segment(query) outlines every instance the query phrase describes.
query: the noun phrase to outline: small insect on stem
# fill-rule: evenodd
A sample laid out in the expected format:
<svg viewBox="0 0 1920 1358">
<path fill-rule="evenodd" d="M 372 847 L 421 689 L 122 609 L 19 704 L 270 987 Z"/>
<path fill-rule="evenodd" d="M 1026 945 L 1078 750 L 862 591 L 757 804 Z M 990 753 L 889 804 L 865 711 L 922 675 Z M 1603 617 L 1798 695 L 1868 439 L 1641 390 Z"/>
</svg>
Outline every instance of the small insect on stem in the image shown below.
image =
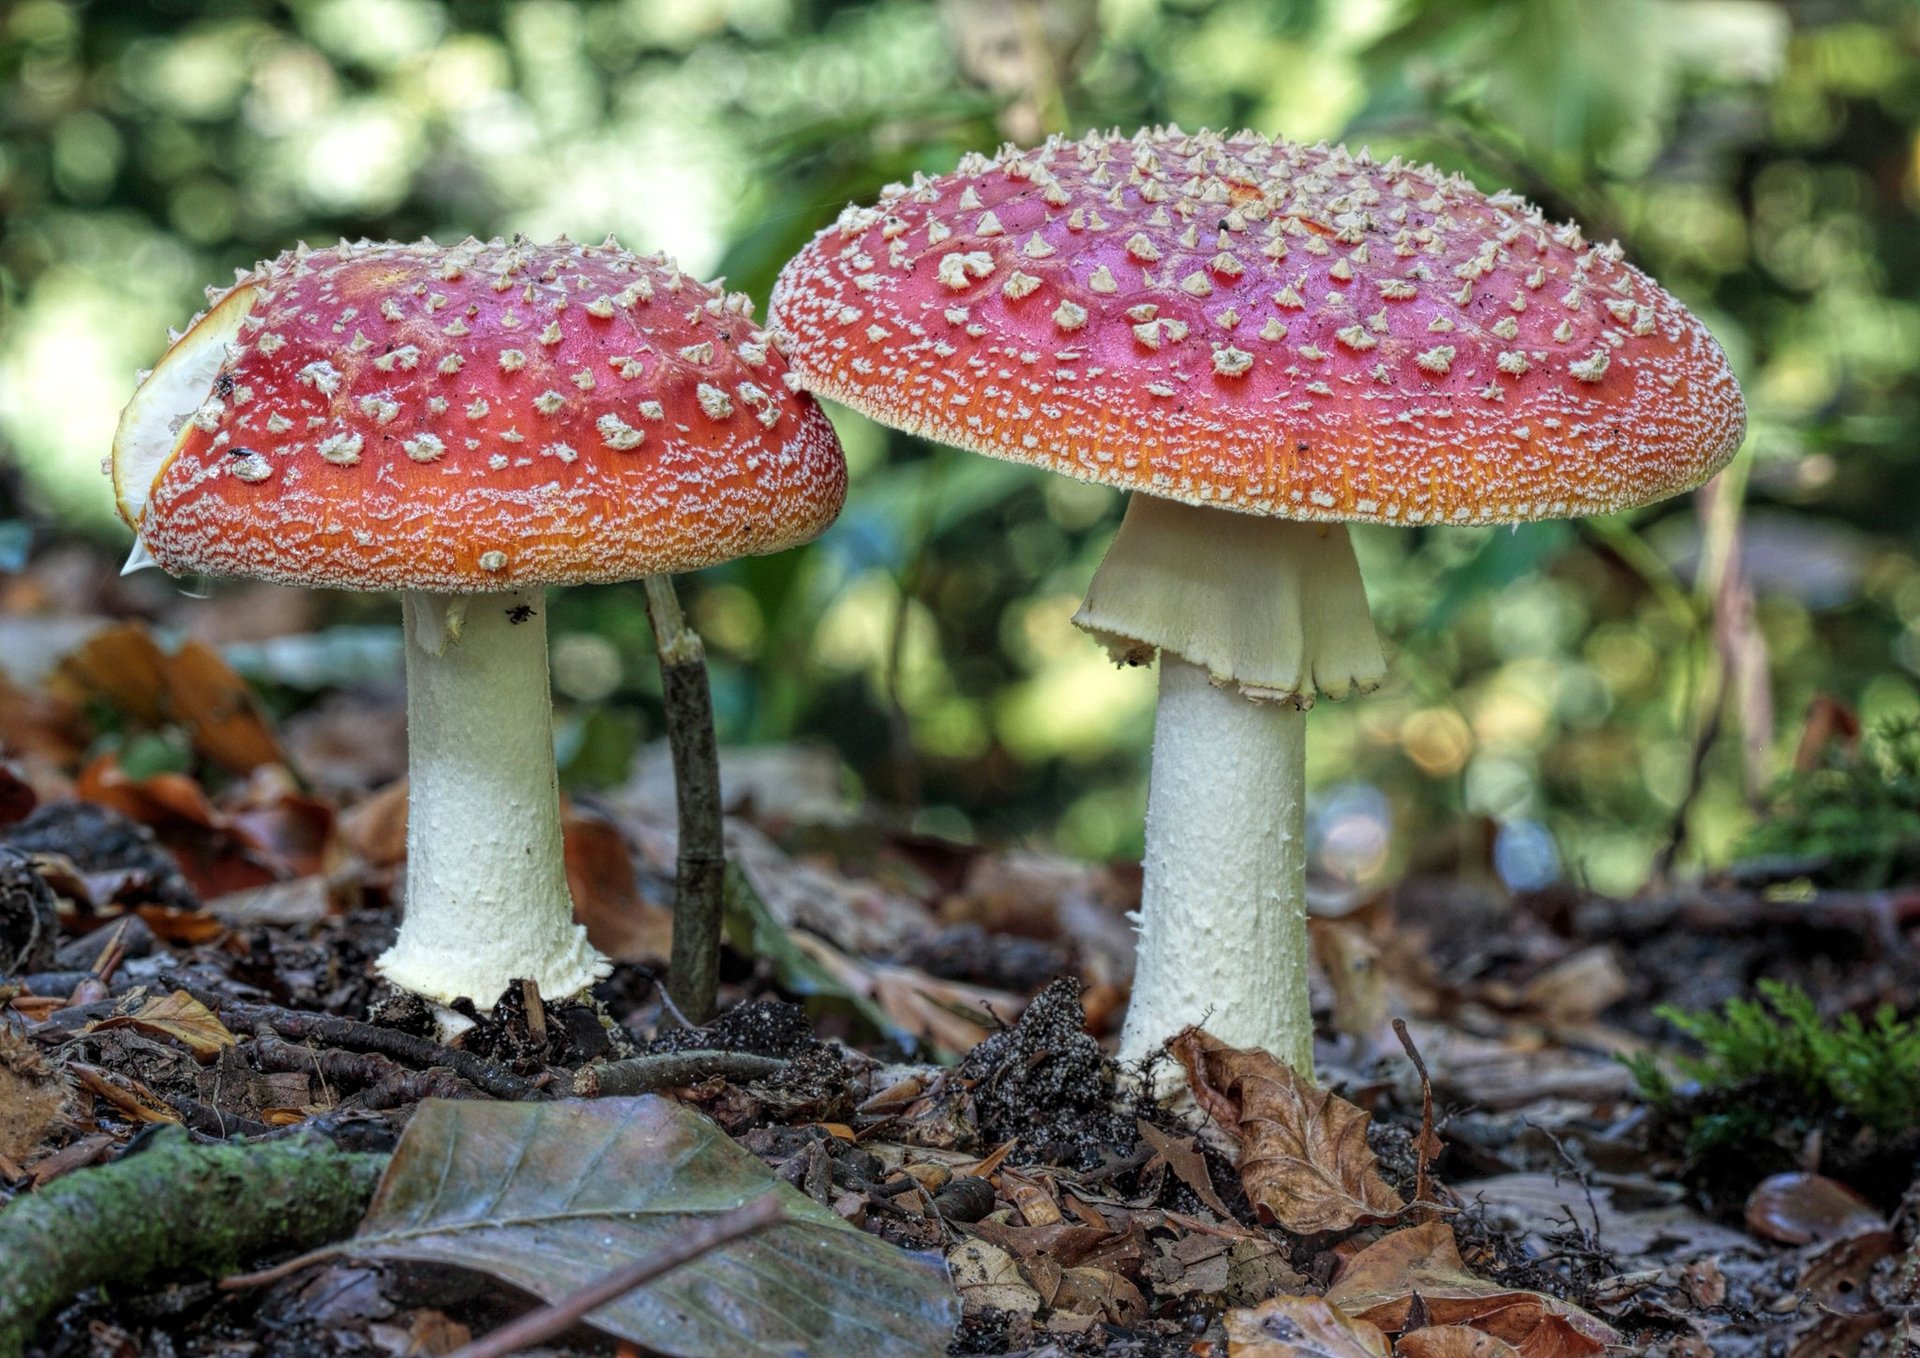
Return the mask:
<svg viewBox="0 0 1920 1358">
<path fill-rule="evenodd" d="M 507 616 L 510 622 L 515 625 L 523 624 L 534 616 L 534 610 L 531 605 L 519 604 L 507 610 Z"/>
</svg>

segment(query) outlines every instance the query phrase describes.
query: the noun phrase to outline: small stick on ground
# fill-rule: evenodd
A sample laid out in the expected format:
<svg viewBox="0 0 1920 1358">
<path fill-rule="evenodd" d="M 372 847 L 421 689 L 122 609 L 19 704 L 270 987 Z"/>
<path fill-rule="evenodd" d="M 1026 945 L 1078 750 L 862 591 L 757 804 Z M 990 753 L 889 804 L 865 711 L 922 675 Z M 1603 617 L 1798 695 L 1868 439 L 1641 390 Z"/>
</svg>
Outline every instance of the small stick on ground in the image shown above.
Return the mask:
<svg viewBox="0 0 1920 1358">
<path fill-rule="evenodd" d="M 644 579 L 646 599 L 661 665 L 662 690 L 675 783 L 678 826 L 678 854 L 669 986 L 678 1008 L 697 1027 L 715 1016 L 723 908 L 725 861 L 721 792 L 711 696 L 701 638 L 685 622 L 670 577 L 658 575 Z"/>
<path fill-rule="evenodd" d="M 1422 1096 L 1422 1113 L 1421 1128 L 1416 1144 L 1415 1215 L 1420 1222 L 1431 1221 L 1435 1215 L 1429 1199 L 1428 1162 L 1443 1149 L 1434 1130 L 1432 1085 L 1430 1075 L 1404 1020 L 1395 1017 L 1391 1026 L 1419 1076 Z"/>
<path fill-rule="evenodd" d="M 779 1072 L 791 1064 L 785 1060 L 748 1053 L 720 1050 L 690 1050 L 660 1053 L 582 1067 L 573 1075 L 572 1093 L 579 1097 L 633 1096 L 661 1089 L 694 1084 L 716 1076 L 735 1081 L 760 1078 Z"/>
<path fill-rule="evenodd" d="M 416 1071 L 377 1054 L 331 1049 L 317 1050 L 307 1046 L 288 1043 L 271 1036 L 257 1036 L 249 1047 L 255 1066 L 263 1072 L 294 1072 L 310 1074 L 321 1081 L 329 1104 L 340 1102 L 331 1091 L 336 1085 L 346 1099 L 370 1110 L 398 1105 L 391 1101 L 415 1102 L 428 1097 L 467 1099 L 486 1097 L 445 1067 Z M 365 1091 L 356 1096 L 350 1091 Z"/>
<path fill-rule="evenodd" d="M 547 1041 L 547 1030 L 545 1005 L 536 981 L 531 978 L 522 978 L 520 985 L 529 1036 L 537 1049 L 544 1049 Z"/>
<path fill-rule="evenodd" d="M 163 976 L 164 983 L 180 987 L 218 1014 L 231 1030 L 244 1033 L 265 1026 L 281 1038 L 385 1055 L 414 1068 L 445 1067 L 491 1097 L 507 1100 L 525 1100 L 536 1096 L 536 1085 L 494 1061 L 404 1032 L 355 1020 L 233 1000 L 184 982 L 181 977 Z"/>
<path fill-rule="evenodd" d="M 783 1218 L 783 1208 L 779 1198 L 770 1194 L 727 1212 L 692 1230 L 673 1246 L 629 1263 L 559 1301 L 531 1313 L 454 1352 L 448 1358 L 503 1358 L 561 1333 L 605 1305 L 652 1280 L 694 1260 L 716 1248 L 771 1226 Z"/>
<path fill-rule="evenodd" d="M 182 1123 L 191 1131 L 206 1137 L 222 1140 L 232 1140 L 265 1136 L 274 1131 L 272 1127 L 255 1119 L 227 1112 L 187 1096 L 176 1094 L 167 1094 L 162 1096 L 169 1107 L 180 1116 Z"/>
</svg>

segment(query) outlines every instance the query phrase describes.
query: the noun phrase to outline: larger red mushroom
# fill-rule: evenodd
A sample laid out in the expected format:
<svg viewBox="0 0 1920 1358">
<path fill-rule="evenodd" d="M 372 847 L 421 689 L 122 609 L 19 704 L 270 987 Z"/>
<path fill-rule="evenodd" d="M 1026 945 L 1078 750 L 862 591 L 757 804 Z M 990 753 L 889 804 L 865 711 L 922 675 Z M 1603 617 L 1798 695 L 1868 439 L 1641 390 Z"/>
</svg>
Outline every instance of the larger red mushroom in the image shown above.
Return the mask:
<svg viewBox="0 0 1920 1358">
<path fill-rule="evenodd" d="M 874 207 L 850 207 L 781 274 L 770 320 L 786 338 L 797 382 L 887 424 L 968 449 L 1134 492 L 1124 522 L 1075 619 L 1126 663 L 1160 662 L 1138 970 L 1121 1055 L 1137 1059 L 1190 1022 L 1311 1069 L 1303 879 L 1303 717 L 1317 690 L 1335 696 L 1377 685 L 1385 670 L 1344 523 L 1481 524 L 1610 512 L 1695 487 L 1731 458 L 1744 433 L 1744 406 L 1722 351 L 1695 317 L 1621 256 L 1507 193 L 1485 194 L 1457 176 L 1335 148 L 1167 129 L 966 156 L 954 173 L 888 188 Z"/>
<path fill-rule="evenodd" d="M 787 547 L 815 536 L 838 514 L 846 481 L 838 442 L 817 404 L 787 387 L 785 362 L 753 320 L 748 298 L 696 282 L 663 258 L 639 258 L 617 247 L 470 240 L 453 247 L 365 243 L 291 252 L 241 275 L 174 343 L 125 408 L 111 461 L 119 513 L 139 536 L 135 555 L 169 570 L 403 594 L 406 637 L 410 789 L 404 926 L 377 966 L 392 983 L 442 1002 L 463 996 L 489 1006 L 513 979 L 530 978 L 552 999 L 577 993 L 607 968 L 574 921 L 562 854 L 550 712 L 543 587 L 657 576 Z"/>
</svg>

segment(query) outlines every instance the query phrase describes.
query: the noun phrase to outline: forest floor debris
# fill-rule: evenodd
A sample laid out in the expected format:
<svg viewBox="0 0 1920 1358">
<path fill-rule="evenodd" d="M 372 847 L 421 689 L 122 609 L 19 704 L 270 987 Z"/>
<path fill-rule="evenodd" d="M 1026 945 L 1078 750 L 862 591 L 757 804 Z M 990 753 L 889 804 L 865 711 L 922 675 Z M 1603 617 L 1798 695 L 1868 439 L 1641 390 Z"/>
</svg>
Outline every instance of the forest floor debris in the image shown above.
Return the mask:
<svg viewBox="0 0 1920 1358">
<path fill-rule="evenodd" d="M 1853 1012 L 1911 1002 L 1919 975 L 1911 891 L 1813 887 L 1797 896 L 1735 878 L 1617 902 L 1562 887 L 1524 895 L 1417 878 L 1317 922 L 1318 1081 L 1194 1033 L 1174 1046 L 1197 1103 L 1158 1107 L 1102 1051 L 1124 1008 L 1133 872 L 929 842 L 843 810 L 819 819 L 741 808 L 730 822 L 729 951 L 716 1021 L 685 1029 L 658 993 L 675 850 L 671 813 L 647 781 L 568 814 L 568 862 L 584 921 L 619 965 L 588 1003 L 560 1003 L 518 987 L 451 1041 L 424 1006 L 380 988 L 367 965 L 392 938 L 405 786 L 333 770 L 327 794 L 300 790 L 272 727 L 227 684 L 211 651 L 184 661 L 122 627 L 97 633 L 40 691 L 0 692 L 0 725 L 59 717 L 67 736 L 10 769 L 0 817 L 0 1232 L 105 1166 L 135 1168 L 156 1144 L 242 1156 L 324 1141 L 341 1153 L 390 1155 L 424 1107 L 566 1108 L 640 1095 L 689 1112 L 816 1210 L 893 1248 L 943 1258 L 960 1311 L 950 1353 L 1056 1355 L 1528 1354 L 1894 1354 L 1913 1341 L 1920 1272 L 1913 1129 L 1795 1104 L 1792 1089 L 1733 1078 L 1653 1098 L 1651 1044 L 1674 1037 L 1655 1005 L 1713 1006 L 1773 977 Z M 32 1331 L 25 1351 L 50 1358 L 167 1347 L 173 1354 L 444 1353 L 529 1309 L 532 1296 L 372 1248 L 345 1248 L 252 1291 L 108 1271 Z M 111 752 L 86 757 L 88 721 L 163 722 L 196 751 L 190 771 L 129 772 Z M 1703 1159 L 1699 1123 L 1732 1110 L 1772 1158 Z M 619 1341 L 587 1325 L 545 1341 L 548 1353 L 608 1353 Z M 1877 1029 L 1823 1048 L 1801 1022 L 1801 1046 L 1861 1057 Z M 1422 1079 L 1388 1023 L 1397 1016 L 1432 1078 Z"/>
</svg>

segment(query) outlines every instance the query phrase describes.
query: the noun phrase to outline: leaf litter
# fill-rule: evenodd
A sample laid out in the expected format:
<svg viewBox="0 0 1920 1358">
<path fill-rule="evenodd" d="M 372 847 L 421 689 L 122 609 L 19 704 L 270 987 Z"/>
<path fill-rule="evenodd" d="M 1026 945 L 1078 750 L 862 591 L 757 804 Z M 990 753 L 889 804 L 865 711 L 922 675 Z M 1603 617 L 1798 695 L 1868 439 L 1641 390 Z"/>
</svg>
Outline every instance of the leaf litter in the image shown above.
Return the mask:
<svg viewBox="0 0 1920 1358">
<path fill-rule="evenodd" d="M 1506 902 L 1417 878 L 1324 924 L 1319 950 L 1333 1004 L 1318 1082 L 1194 1032 L 1174 1044 L 1196 1100 L 1187 1111 L 1143 1105 L 1100 1048 L 1123 1013 L 1137 875 L 1035 855 L 936 845 L 778 792 L 810 756 L 795 752 L 733 821 L 731 1010 L 709 1030 L 679 1030 L 652 981 L 665 949 L 674 847 L 670 790 L 655 779 L 573 806 L 566 820 L 569 868 L 584 921 L 621 964 L 588 1006 L 514 992 L 448 1048 L 421 1007 L 374 985 L 367 965 L 392 936 L 406 799 L 382 744 L 276 730 L 211 648 L 175 652 L 124 626 L 94 633 L 71 663 L 0 689 L 10 765 L 0 839 L 54 908 L 55 935 L 26 939 L 0 982 L 0 1204 L 137 1151 L 145 1127 L 182 1125 L 197 1142 L 266 1140 L 300 1131 L 395 1155 L 386 1189 L 347 1254 L 384 1264 L 316 1263 L 265 1289 L 82 1296 L 44 1328 L 36 1354 L 165 1347 L 178 1354 L 447 1350 L 634 1250 L 703 1180 L 649 1161 L 648 1139 L 689 1147 L 714 1181 L 783 1187 L 805 1242 L 762 1241 L 762 1268 L 793 1268 L 800 1301 L 771 1305 L 745 1285 L 703 1294 L 771 1350 L 853 1305 L 856 1289 L 802 1279 L 810 1248 L 885 1284 L 895 1322 L 923 1325 L 893 1350 L 1050 1355 L 1479 1354 L 1894 1354 L 1913 1323 L 1915 1200 L 1906 1183 L 1825 1181 L 1820 1145 L 1804 1146 L 1806 1183 L 1743 1184 L 1740 1199 L 1703 1197 L 1667 1143 L 1648 1135 L 1613 1052 L 1644 1046 L 1643 1014 L 1728 955 L 1787 976 L 1816 963 L 1864 1005 L 1911 984 L 1896 957 L 1857 946 L 1885 923 L 1836 903 L 1808 950 L 1785 945 L 1779 903 L 1735 888 L 1624 904 L 1556 889 Z M 596 1193 L 622 1250 L 530 1214 L 461 1227 L 454 1208 L 502 1187 L 502 1156 L 529 1148 L 507 1187 L 530 1196 Z M 678 1080 L 643 1098 L 559 1099 L 584 1077 L 633 1064 Z M 331 731 L 392 729 L 390 698 L 342 692 L 326 699 Z M 1437 1129 L 1422 1118 L 1422 1086 L 1382 1026 L 1398 1014 L 1430 1069 Z M 596 1330 L 672 1352 L 743 1346 L 688 1342 L 606 1314 Z M 584 1174 L 585 1127 L 621 1146 L 640 1174 Z M 634 1308 L 724 1272 L 725 1255 L 629 1299 Z M 460 1147 L 434 1192 L 414 1181 L 434 1145 Z M 140 740 L 184 752 L 170 767 L 135 766 Z M 397 1203 L 444 1229 L 399 1239 Z M 556 1352 L 605 1351 L 585 1328 L 560 1338 Z M 431 1255 L 510 1284 L 476 1286 Z M 303 785 L 289 758 L 326 769 Z"/>
</svg>

